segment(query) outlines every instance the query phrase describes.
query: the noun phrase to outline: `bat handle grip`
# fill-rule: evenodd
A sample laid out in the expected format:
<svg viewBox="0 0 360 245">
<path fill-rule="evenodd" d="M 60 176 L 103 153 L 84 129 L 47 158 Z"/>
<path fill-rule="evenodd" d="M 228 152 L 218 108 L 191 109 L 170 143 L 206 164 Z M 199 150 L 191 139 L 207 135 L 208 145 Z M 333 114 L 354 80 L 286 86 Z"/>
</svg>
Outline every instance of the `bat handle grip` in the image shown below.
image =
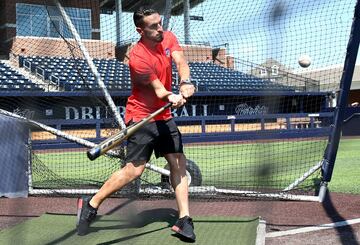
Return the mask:
<svg viewBox="0 0 360 245">
<path fill-rule="evenodd" d="M 164 109 L 167 109 L 171 107 L 172 106 L 172 102 L 168 102 L 164 107 Z"/>
<path fill-rule="evenodd" d="M 100 147 L 95 147 L 87 151 L 87 155 L 89 159 L 93 161 L 94 160 L 100 156 L 101 151 Z"/>
</svg>

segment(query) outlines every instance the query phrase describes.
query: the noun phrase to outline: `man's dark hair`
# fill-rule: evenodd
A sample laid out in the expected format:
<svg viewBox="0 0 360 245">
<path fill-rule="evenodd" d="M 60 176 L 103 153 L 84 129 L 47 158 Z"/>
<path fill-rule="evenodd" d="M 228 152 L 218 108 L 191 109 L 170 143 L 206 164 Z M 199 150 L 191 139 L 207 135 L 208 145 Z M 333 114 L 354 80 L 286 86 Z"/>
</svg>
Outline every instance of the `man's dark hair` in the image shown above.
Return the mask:
<svg viewBox="0 0 360 245">
<path fill-rule="evenodd" d="M 159 13 L 158 11 L 148 7 L 141 7 L 141 8 L 134 12 L 133 19 L 134 23 L 136 27 L 140 27 L 144 24 L 143 19 L 145 16 L 153 15 L 152 14 L 156 13 L 160 14 Z"/>
</svg>

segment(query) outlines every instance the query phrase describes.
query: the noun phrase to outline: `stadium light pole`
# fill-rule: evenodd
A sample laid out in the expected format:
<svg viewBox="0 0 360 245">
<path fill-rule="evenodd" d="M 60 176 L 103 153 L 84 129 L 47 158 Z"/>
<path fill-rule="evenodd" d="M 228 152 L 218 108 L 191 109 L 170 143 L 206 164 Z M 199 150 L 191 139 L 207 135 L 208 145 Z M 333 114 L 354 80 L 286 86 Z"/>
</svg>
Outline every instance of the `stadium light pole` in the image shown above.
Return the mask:
<svg viewBox="0 0 360 245">
<path fill-rule="evenodd" d="M 229 49 L 229 43 L 226 42 L 226 43 L 214 45 L 212 47 L 214 48 L 225 47 L 225 48 L 228 53 Z"/>
<path fill-rule="evenodd" d="M 122 5 L 121 1 L 123 0 L 117 0 L 115 1 L 116 15 L 116 45 L 119 46 L 120 46 L 121 40 L 121 28 L 122 10 Z"/>
<path fill-rule="evenodd" d="M 322 167 L 322 182 L 320 187 L 319 196 L 319 201 L 322 202 L 326 195 L 327 189 L 327 185 L 331 180 L 337 154 L 340 139 L 341 135 L 341 130 L 344 118 L 344 112 L 347 106 L 348 95 L 350 89 L 360 42 L 360 0 L 358 0 L 355 6 L 354 16 L 352 25 L 345 59 L 344 64 L 343 73 L 340 82 L 340 86 L 339 95 L 337 100 L 337 104 L 334 113 L 334 122 L 332 131 L 329 137 L 328 144 L 324 156 Z"/>
<path fill-rule="evenodd" d="M 172 0 L 166 0 L 165 8 L 164 13 L 163 29 L 166 30 L 168 30 L 169 26 L 169 24 L 171 16 Z"/>
<path fill-rule="evenodd" d="M 184 0 L 184 30 L 185 40 L 185 44 L 189 44 L 191 43 L 190 38 L 190 0 Z"/>
</svg>

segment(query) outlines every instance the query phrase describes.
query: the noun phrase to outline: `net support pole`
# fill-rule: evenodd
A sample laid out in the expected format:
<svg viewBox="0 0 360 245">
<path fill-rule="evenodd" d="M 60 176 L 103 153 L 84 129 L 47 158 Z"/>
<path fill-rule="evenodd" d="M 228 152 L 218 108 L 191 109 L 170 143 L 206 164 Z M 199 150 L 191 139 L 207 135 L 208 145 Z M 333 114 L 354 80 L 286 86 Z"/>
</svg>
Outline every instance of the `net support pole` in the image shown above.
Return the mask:
<svg viewBox="0 0 360 245">
<path fill-rule="evenodd" d="M 119 112 L 116 107 L 116 106 L 109 93 L 105 86 L 100 74 L 97 69 L 93 61 L 81 40 L 81 39 L 75 27 L 71 21 L 71 20 L 58 0 L 53 0 L 61 15 L 69 29 L 74 38 L 79 46 L 80 49 L 85 58 L 85 59 L 99 86 L 102 91 L 107 102 L 113 113 L 117 123 L 119 124 L 122 129 L 126 128 L 126 126 L 121 117 Z"/>
<path fill-rule="evenodd" d="M 322 162 L 320 161 L 313 167 L 308 171 L 301 176 L 301 177 L 297 179 L 287 187 L 284 189 L 282 190 L 285 192 L 290 191 L 292 190 L 303 182 L 310 176 L 314 173 L 319 169 L 321 168 Z"/>
<path fill-rule="evenodd" d="M 347 106 L 347 102 L 350 89 L 355 66 L 359 47 L 360 39 L 360 0 L 358 0 L 355 6 L 354 16 L 352 25 L 344 64 L 344 70 L 340 82 L 339 97 L 338 95 L 337 105 L 334 112 L 334 123 L 332 126 L 332 130 L 328 142 L 324 156 L 322 167 L 322 174 L 323 180 L 320 187 L 319 197 L 320 201 L 324 200 L 327 190 L 327 183 L 331 181 L 333 170 L 335 164 L 341 133 L 341 129 L 344 118 L 344 111 Z"/>
</svg>

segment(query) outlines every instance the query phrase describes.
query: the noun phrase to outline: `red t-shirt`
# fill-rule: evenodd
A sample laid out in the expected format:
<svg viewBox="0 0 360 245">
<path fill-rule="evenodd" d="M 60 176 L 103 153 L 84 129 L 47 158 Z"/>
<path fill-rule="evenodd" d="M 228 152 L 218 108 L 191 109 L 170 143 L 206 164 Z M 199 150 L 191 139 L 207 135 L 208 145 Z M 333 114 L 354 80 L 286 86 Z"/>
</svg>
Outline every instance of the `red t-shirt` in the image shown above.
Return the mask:
<svg viewBox="0 0 360 245">
<path fill-rule="evenodd" d="M 175 35 L 167 31 L 163 33 L 164 36 L 163 41 L 156 46 L 156 50 L 151 50 L 140 40 L 133 48 L 130 53 L 129 63 L 132 86 L 132 93 L 127 102 L 125 116 L 125 122 L 128 123 L 131 119 L 135 122 L 139 121 L 166 104 L 167 102 L 163 101 L 157 97 L 153 88 L 148 84 L 155 80 L 159 79 L 167 90 L 171 92 L 172 76 L 172 64 L 171 55 L 173 51 L 182 51 L 182 50 Z M 172 118 L 171 113 L 169 108 L 153 119 L 156 120 L 166 120 Z"/>
</svg>

